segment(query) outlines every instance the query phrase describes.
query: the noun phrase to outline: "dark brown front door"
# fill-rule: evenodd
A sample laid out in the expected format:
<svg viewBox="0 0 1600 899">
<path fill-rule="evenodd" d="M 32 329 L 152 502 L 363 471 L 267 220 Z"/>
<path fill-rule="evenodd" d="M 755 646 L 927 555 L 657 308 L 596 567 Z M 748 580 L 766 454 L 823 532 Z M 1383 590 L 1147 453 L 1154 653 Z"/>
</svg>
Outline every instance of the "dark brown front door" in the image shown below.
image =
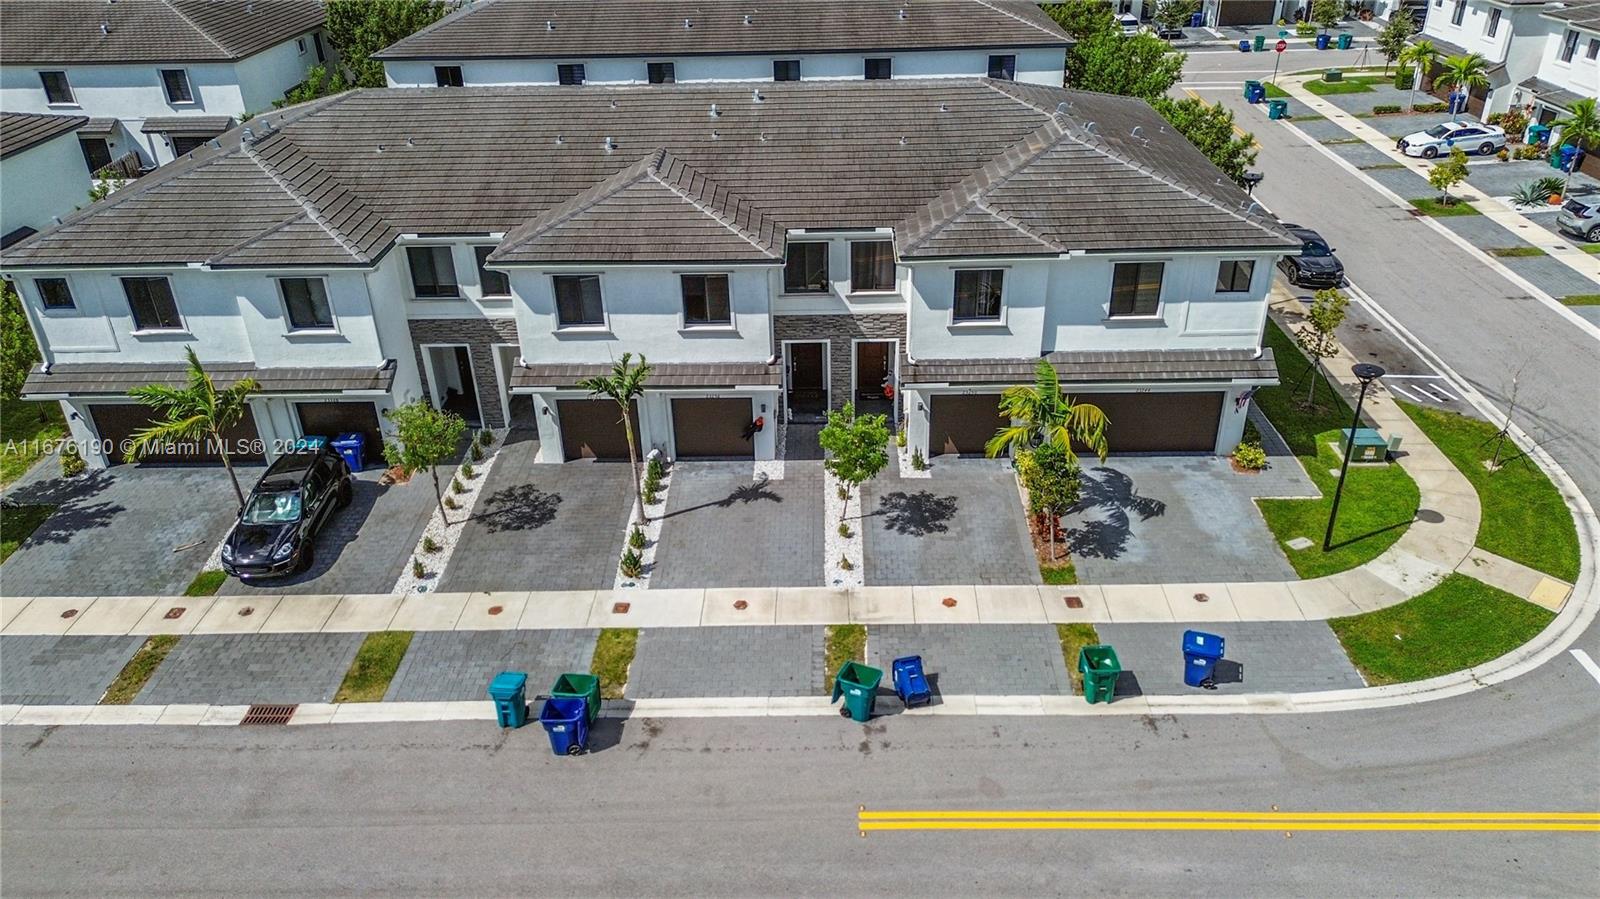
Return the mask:
<svg viewBox="0 0 1600 899">
<path fill-rule="evenodd" d="M 134 403 L 90 405 L 90 414 L 99 438 L 106 449 L 109 464 L 116 465 L 126 461 L 124 453 L 134 433 L 152 424 L 154 412 L 148 407 Z M 258 434 L 252 413 L 248 409 L 240 421 L 224 435 L 231 462 L 264 460 L 264 448 Z M 209 441 L 195 441 L 155 447 L 141 457 L 140 461 L 179 462 L 219 462 L 221 458 L 217 447 Z"/>
<path fill-rule="evenodd" d="M 788 404 L 791 412 L 818 414 L 826 410 L 825 344 L 820 341 L 788 344 L 789 360 Z"/>
<path fill-rule="evenodd" d="M 617 403 L 608 399 L 593 400 L 575 399 L 571 400 L 557 400 L 556 404 L 562 435 L 564 458 L 568 461 L 579 459 L 594 459 L 602 461 L 626 461 L 629 457 L 625 430 L 621 422 Z M 637 404 L 629 410 L 637 446 L 638 439 Z"/>
<path fill-rule="evenodd" d="M 931 397 L 929 455 L 955 455 L 983 456 L 985 445 L 1006 422 L 999 415 L 1000 394 L 936 394 Z"/>
<path fill-rule="evenodd" d="M 1109 420 L 1106 438 L 1111 453 L 1151 452 L 1213 452 L 1224 394 L 1217 392 L 1194 392 L 1190 393 L 1148 393 L 1072 394 L 1073 401 L 1091 403 L 1100 407 Z"/>
<path fill-rule="evenodd" d="M 379 417 L 373 402 L 302 402 L 295 404 L 303 435 L 319 435 L 333 439 L 344 433 L 362 433 L 366 441 L 365 453 L 368 460 L 376 460 L 382 456 L 382 438 Z"/>
<path fill-rule="evenodd" d="M 884 384 L 892 369 L 891 353 L 894 343 L 875 341 L 856 343 L 856 400 L 877 400 L 885 398 Z"/>
<path fill-rule="evenodd" d="M 679 459 L 735 458 L 748 460 L 754 456 L 753 437 L 747 433 L 753 420 L 751 402 L 748 398 L 684 398 L 671 401 L 676 455 Z"/>
</svg>

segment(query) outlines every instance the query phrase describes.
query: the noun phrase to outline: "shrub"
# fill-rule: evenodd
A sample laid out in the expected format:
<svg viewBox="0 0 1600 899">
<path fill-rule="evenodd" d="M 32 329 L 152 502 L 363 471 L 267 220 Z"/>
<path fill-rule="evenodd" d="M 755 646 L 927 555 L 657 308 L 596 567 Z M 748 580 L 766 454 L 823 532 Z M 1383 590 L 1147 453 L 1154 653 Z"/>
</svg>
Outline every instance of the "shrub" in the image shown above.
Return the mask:
<svg viewBox="0 0 1600 899">
<path fill-rule="evenodd" d="M 1414 113 L 1439 113 L 1446 112 L 1449 108 L 1447 103 L 1443 102 L 1436 102 L 1432 103 L 1418 104 L 1412 108 Z"/>
<path fill-rule="evenodd" d="M 1500 115 L 1500 119 L 1496 123 L 1491 117 L 1491 124 L 1499 124 L 1505 131 L 1509 139 L 1516 140 L 1521 140 L 1529 122 L 1528 118 L 1520 109 L 1514 109 Z"/>
<path fill-rule="evenodd" d="M 1300 37 L 1308 37 L 1313 35 L 1316 29 L 1311 23 L 1302 21 L 1296 24 L 1295 29 L 1296 35 Z"/>
<path fill-rule="evenodd" d="M 658 482 L 665 476 L 665 465 L 659 456 L 648 459 L 646 477 Z"/>
<path fill-rule="evenodd" d="M 906 431 L 902 428 L 896 435 L 896 447 L 903 448 L 907 446 L 907 440 L 908 440 Z"/>
<path fill-rule="evenodd" d="M 452 478 L 451 489 L 454 494 L 461 494 L 467 491 L 465 487 L 458 478 Z"/>
<path fill-rule="evenodd" d="M 919 471 L 926 470 L 928 464 L 919 450 L 915 450 L 912 455 L 911 459 L 911 463 L 914 470 Z"/>
<path fill-rule="evenodd" d="M 1380 115 L 1397 114 L 1402 111 L 1402 107 L 1397 104 L 1381 104 L 1373 106 L 1372 111 L 1373 115 Z"/>
<path fill-rule="evenodd" d="M 482 429 L 477 436 L 477 443 L 484 448 L 487 448 L 493 444 L 494 437 L 493 432 L 487 429 Z"/>
<path fill-rule="evenodd" d="M 86 463 L 79 451 L 77 445 L 70 440 L 65 440 L 62 445 L 60 453 L 60 467 L 62 476 L 70 478 L 83 473 L 86 469 Z"/>
<path fill-rule="evenodd" d="M 470 457 L 473 462 L 481 462 L 484 458 L 484 454 L 481 447 L 475 442 L 471 445 L 470 452 Z"/>
<path fill-rule="evenodd" d="M 476 474 L 474 467 L 469 463 L 464 463 L 461 468 L 461 476 L 469 480 L 474 478 Z"/>
<path fill-rule="evenodd" d="M 838 526 L 839 537 L 847 539 L 852 537 L 853 533 L 847 523 L 841 521 Z"/>
<path fill-rule="evenodd" d="M 1542 154 L 1540 148 L 1535 145 L 1525 145 L 1517 150 L 1513 156 L 1518 160 L 1531 160 L 1541 158 Z"/>
<path fill-rule="evenodd" d="M 642 550 L 645 546 L 647 541 L 644 532 L 639 527 L 635 526 L 630 533 L 628 542 L 630 547 L 637 550 Z"/>
<path fill-rule="evenodd" d="M 644 491 L 644 503 L 648 506 L 655 506 L 658 502 L 658 495 L 656 489 L 647 485 Z"/>
<path fill-rule="evenodd" d="M 443 502 L 445 507 L 450 510 L 456 510 L 460 508 L 459 504 L 453 496 L 445 496 Z"/>
<path fill-rule="evenodd" d="M 1496 155 L 1499 161 L 1508 161 L 1510 158 L 1510 152 L 1508 148 L 1501 148 Z"/>
<path fill-rule="evenodd" d="M 842 556 L 839 562 L 840 569 L 847 571 L 853 570 L 854 566 L 848 557 Z"/>
<path fill-rule="evenodd" d="M 1233 460 L 1240 468 L 1253 471 L 1261 470 L 1267 467 L 1267 455 L 1260 443 L 1242 442 L 1236 448 L 1232 455 Z"/>
<path fill-rule="evenodd" d="M 411 568 L 413 577 L 419 580 L 425 577 L 427 572 L 421 560 L 413 557 Z"/>
<path fill-rule="evenodd" d="M 1413 68 L 1408 67 L 1401 67 L 1396 70 L 1393 85 L 1396 90 L 1410 90 L 1412 83 Z"/>
<path fill-rule="evenodd" d="M 441 548 L 439 544 L 430 536 L 424 536 L 422 543 L 422 548 L 425 553 L 437 553 Z"/>
<path fill-rule="evenodd" d="M 652 472 L 646 475 L 643 486 L 644 491 L 652 493 L 657 492 L 660 486 L 660 478 Z"/>
<path fill-rule="evenodd" d="M 643 560 L 638 551 L 630 547 L 623 554 L 619 562 L 619 570 L 626 578 L 637 578 L 642 575 L 643 567 Z"/>
</svg>

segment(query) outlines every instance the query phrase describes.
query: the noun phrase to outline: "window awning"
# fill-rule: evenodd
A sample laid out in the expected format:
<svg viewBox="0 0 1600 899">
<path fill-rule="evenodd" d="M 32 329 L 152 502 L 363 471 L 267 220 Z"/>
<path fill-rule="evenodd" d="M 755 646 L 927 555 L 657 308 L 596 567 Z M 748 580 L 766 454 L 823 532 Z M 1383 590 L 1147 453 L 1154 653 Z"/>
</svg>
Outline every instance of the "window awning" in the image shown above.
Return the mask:
<svg viewBox="0 0 1600 899">
<path fill-rule="evenodd" d="M 210 137 L 223 133 L 232 127 L 234 122 L 230 116 L 168 116 L 146 118 L 141 127 L 141 133 L 158 133 L 181 136 Z"/>
<path fill-rule="evenodd" d="M 79 129 L 79 134 L 97 137 L 113 134 L 119 127 L 119 120 L 114 117 L 91 117 L 87 123 Z"/>
</svg>

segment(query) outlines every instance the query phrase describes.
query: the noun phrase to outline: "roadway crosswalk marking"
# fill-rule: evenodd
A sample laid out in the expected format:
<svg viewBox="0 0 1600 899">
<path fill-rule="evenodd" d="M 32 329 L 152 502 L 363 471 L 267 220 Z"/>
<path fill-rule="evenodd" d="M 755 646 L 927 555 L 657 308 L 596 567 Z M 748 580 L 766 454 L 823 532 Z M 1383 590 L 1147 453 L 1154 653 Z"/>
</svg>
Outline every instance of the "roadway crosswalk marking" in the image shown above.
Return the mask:
<svg viewBox="0 0 1600 899">
<path fill-rule="evenodd" d="M 1600 664 L 1597 664 L 1583 649 L 1572 649 L 1568 651 L 1590 675 L 1600 684 Z"/>
</svg>

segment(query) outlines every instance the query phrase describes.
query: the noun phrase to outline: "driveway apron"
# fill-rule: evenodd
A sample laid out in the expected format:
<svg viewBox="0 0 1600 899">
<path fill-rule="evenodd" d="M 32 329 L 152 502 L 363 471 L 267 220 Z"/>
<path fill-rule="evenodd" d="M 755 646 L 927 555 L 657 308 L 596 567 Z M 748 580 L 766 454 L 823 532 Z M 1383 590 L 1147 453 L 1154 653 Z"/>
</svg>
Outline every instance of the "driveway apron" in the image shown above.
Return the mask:
<svg viewBox="0 0 1600 899">
<path fill-rule="evenodd" d="M 824 480 L 821 462 L 786 462 L 784 480 L 753 480 L 750 462 L 680 462 L 675 465 L 651 585 L 662 588 L 820 586 L 823 582 L 823 500 Z"/>
<path fill-rule="evenodd" d="M 992 460 L 940 458 L 934 461 L 931 478 L 907 479 L 887 471 L 863 486 L 859 525 L 865 544 L 865 576 L 867 585 L 980 584 L 1037 584 L 1041 581 L 1013 472 L 1006 463 Z"/>
</svg>

